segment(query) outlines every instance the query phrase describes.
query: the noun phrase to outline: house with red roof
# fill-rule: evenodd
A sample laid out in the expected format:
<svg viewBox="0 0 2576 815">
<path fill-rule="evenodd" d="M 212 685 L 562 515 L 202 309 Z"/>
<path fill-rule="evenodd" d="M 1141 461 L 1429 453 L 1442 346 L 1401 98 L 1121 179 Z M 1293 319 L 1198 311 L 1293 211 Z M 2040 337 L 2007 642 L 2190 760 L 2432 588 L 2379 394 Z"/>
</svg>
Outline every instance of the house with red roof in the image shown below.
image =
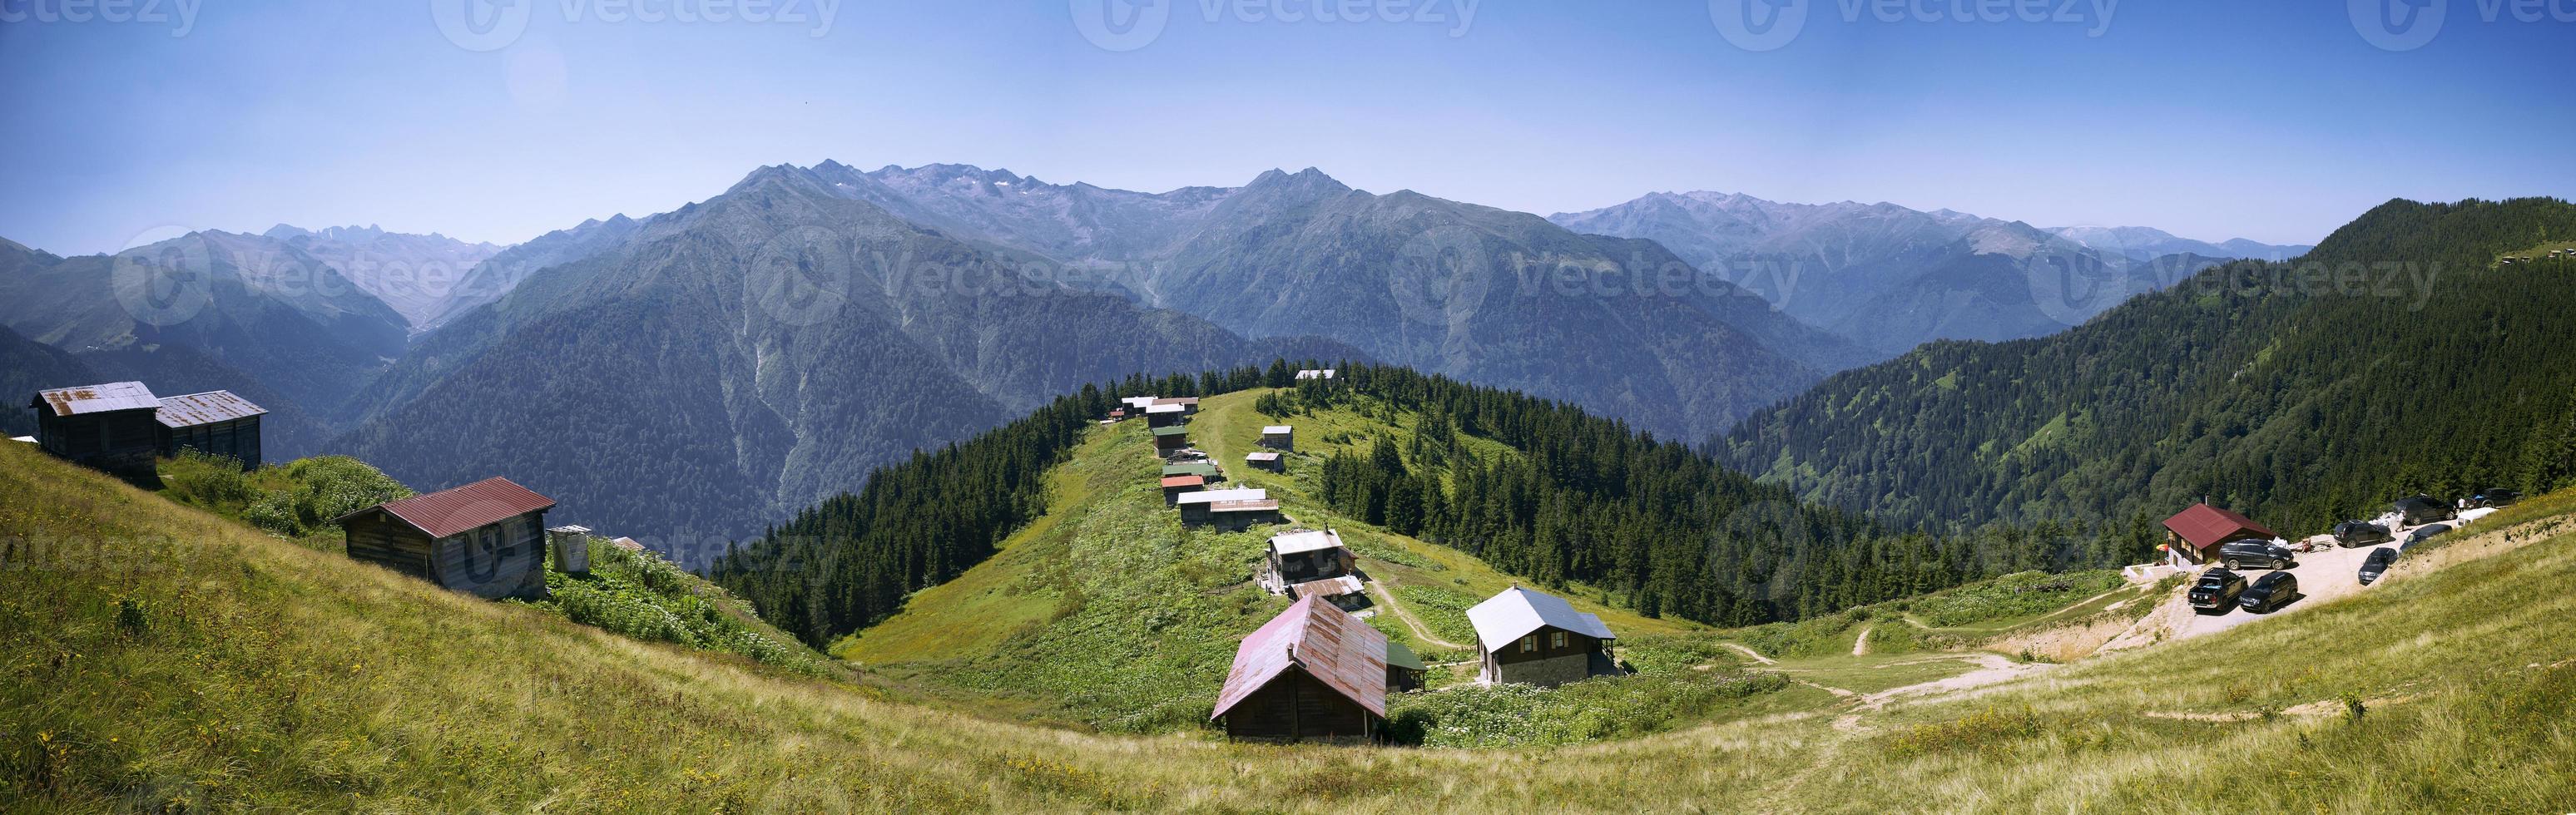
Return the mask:
<svg viewBox="0 0 2576 815">
<path fill-rule="evenodd" d="M 2170 533 L 2165 547 L 2170 565 L 2185 567 L 2210 561 L 2218 547 L 2231 542 L 2246 540 L 2273 540 L 2281 536 L 2242 514 L 2204 504 L 2195 504 L 2163 522 Z"/>
<path fill-rule="evenodd" d="M 540 599 L 548 595 L 543 572 L 546 544 L 543 516 L 556 502 L 503 478 L 495 477 L 462 486 L 358 510 L 335 520 L 344 529 L 349 557 L 434 582 L 442 587 L 491 599 Z"/>
<path fill-rule="evenodd" d="M 1210 720 L 1222 721 L 1230 738 L 1293 741 L 1307 740 L 1370 741 L 1381 735 L 1386 714 L 1388 640 L 1384 634 L 1317 596 L 1300 600 L 1242 641 Z"/>
</svg>

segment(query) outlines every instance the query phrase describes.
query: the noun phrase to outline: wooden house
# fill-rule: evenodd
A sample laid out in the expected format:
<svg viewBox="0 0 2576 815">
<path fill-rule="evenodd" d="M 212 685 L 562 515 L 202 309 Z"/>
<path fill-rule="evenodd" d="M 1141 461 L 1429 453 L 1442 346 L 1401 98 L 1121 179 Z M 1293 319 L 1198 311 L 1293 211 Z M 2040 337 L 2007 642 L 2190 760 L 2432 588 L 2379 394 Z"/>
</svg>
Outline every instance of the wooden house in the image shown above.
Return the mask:
<svg viewBox="0 0 2576 815">
<path fill-rule="evenodd" d="M 1257 523 L 1278 522 L 1278 502 L 1267 497 L 1266 490 L 1255 488 L 1239 488 L 1223 490 L 1205 490 L 1182 494 L 1176 500 L 1182 522 L 1187 526 L 1214 526 L 1230 531 L 1238 531 Z"/>
<path fill-rule="evenodd" d="M 1151 431 L 1157 453 L 1167 457 L 1175 455 L 1189 448 L 1189 441 L 1186 427 L 1176 426 L 1155 427 Z"/>
<path fill-rule="evenodd" d="M 1356 571 L 1356 559 L 1337 531 L 1322 531 L 1301 530 L 1275 536 L 1269 540 L 1260 582 L 1274 593 L 1282 593 L 1295 584 L 1347 575 Z"/>
<path fill-rule="evenodd" d="M 1146 408 L 1144 412 L 1150 426 L 1160 428 L 1177 426 L 1185 423 L 1189 408 L 1176 404 L 1156 404 Z"/>
<path fill-rule="evenodd" d="M 1177 504 L 1180 497 L 1187 493 L 1204 490 L 1206 481 L 1202 475 L 1174 475 L 1161 478 L 1160 484 L 1167 506 Z"/>
<path fill-rule="evenodd" d="M 162 398 L 156 416 L 160 429 L 160 456 L 176 456 L 181 449 L 194 449 L 207 454 L 232 458 L 240 462 L 245 469 L 255 469 L 262 464 L 261 418 L 266 410 L 228 391 L 209 392 Z"/>
<path fill-rule="evenodd" d="M 1246 465 L 1251 468 L 1277 473 L 1285 473 L 1285 465 L 1281 454 L 1277 452 L 1254 452 L 1246 455 L 1245 460 Z"/>
<path fill-rule="evenodd" d="M 1199 410 L 1201 400 L 1196 397 L 1171 398 L 1157 399 L 1152 402 L 1152 406 L 1176 406 L 1181 407 L 1184 416 L 1195 415 Z"/>
<path fill-rule="evenodd" d="M 128 478 L 152 477 L 156 458 L 161 449 L 161 426 L 156 417 L 162 402 L 141 382 L 119 382 L 41 390 L 28 406 L 37 413 L 37 443 L 45 452 L 80 465 Z"/>
<path fill-rule="evenodd" d="M 2166 545 L 2167 561 L 2171 566 L 2184 567 L 2209 562 L 2218 547 L 2230 542 L 2245 540 L 2270 540 L 2280 537 L 2277 533 L 2237 513 L 2204 504 L 2194 505 L 2163 522 L 2169 533 Z"/>
<path fill-rule="evenodd" d="M 589 571 L 589 546 L 593 530 L 585 526 L 567 525 L 546 529 L 548 547 L 553 556 L 553 565 L 556 571 L 572 575 L 587 575 Z"/>
<path fill-rule="evenodd" d="M 1487 684 L 1520 683 L 1548 687 L 1619 672 L 1609 648 L 1615 637 L 1596 615 L 1576 611 L 1562 598 L 1515 586 L 1468 610 L 1468 619 L 1478 634 L 1479 681 Z"/>
<path fill-rule="evenodd" d="M 1265 426 L 1262 430 L 1258 444 L 1263 447 L 1284 451 L 1293 450 L 1293 430 L 1291 426 L 1279 425 L 1281 426 Z"/>
<path fill-rule="evenodd" d="M 1370 604 L 1365 593 L 1365 584 L 1354 574 L 1290 584 L 1287 588 L 1286 596 L 1299 600 L 1311 598 L 1320 600 L 1347 611 L 1358 611 Z"/>
<path fill-rule="evenodd" d="M 1387 638 L 1354 616 L 1318 600 L 1300 600 L 1241 642 L 1210 719 L 1222 722 L 1230 738 L 1246 740 L 1368 742 L 1382 736 L 1385 713 Z"/>
<path fill-rule="evenodd" d="M 1404 644 L 1388 639 L 1386 651 L 1386 686 L 1389 691 L 1403 691 L 1418 690 L 1424 686 L 1427 666 L 1419 656 Z"/>
<path fill-rule="evenodd" d="M 546 597 L 544 513 L 556 503 L 504 478 L 494 477 L 463 486 L 359 510 L 336 520 L 345 530 L 349 556 L 428 580 L 445 588 L 492 599 Z"/>
</svg>

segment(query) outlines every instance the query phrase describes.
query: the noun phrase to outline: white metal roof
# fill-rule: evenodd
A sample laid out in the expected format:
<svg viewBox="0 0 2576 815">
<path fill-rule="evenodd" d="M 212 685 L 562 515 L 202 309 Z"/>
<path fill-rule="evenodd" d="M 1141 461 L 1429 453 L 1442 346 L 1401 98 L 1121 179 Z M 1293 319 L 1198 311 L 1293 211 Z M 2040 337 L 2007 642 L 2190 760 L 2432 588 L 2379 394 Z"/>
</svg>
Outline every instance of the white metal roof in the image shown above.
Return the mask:
<svg viewBox="0 0 2576 815">
<path fill-rule="evenodd" d="M 1290 426 L 1265 426 L 1261 432 L 1265 435 L 1284 435 L 1291 434 L 1294 429 Z"/>
<path fill-rule="evenodd" d="M 1266 489 L 1256 488 L 1238 488 L 1223 490 L 1208 490 L 1184 494 L 1178 497 L 1178 503 L 1184 505 L 1202 503 L 1212 503 L 1220 501 L 1253 500 L 1266 500 Z"/>
<path fill-rule="evenodd" d="M 1273 537 L 1270 541 L 1270 546 L 1276 554 L 1285 555 L 1331 549 L 1344 548 L 1342 537 L 1334 530 L 1321 531 L 1308 531 L 1285 534 Z"/>
<path fill-rule="evenodd" d="M 1173 413 L 1181 413 L 1187 410 L 1186 406 L 1179 404 L 1155 404 L 1147 407 L 1146 412 L 1150 414 Z"/>
<path fill-rule="evenodd" d="M 134 409 L 156 409 L 162 404 L 142 382 L 116 382 L 110 383 L 43 390 L 36 400 L 45 405 L 57 416 L 68 416 Z"/>
<path fill-rule="evenodd" d="M 1467 614 L 1486 650 L 1492 652 L 1544 627 L 1552 627 L 1587 636 L 1607 640 L 1616 638 L 1596 615 L 1577 611 L 1561 598 L 1515 586 L 1469 609 Z"/>
<path fill-rule="evenodd" d="M 1249 461 L 1271 461 L 1279 459 L 1280 455 L 1275 452 L 1255 452 L 1247 454 L 1246 459 Z"/>
</svg>

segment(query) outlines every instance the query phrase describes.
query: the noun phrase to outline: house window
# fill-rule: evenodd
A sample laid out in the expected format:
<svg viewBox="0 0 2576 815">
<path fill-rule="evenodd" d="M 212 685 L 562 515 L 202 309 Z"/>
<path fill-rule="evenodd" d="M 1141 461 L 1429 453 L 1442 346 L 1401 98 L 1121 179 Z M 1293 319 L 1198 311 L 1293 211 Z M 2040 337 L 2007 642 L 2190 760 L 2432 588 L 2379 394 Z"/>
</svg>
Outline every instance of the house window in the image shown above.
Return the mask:
<svg viewBox="0 0 2576 815">
<path fill-rule="evenodd" d="M 1551 633 L 1551 647 L 1561 649 L 1566 647 L 1567 643 L 1567 633 L 1559 631 Z"/>
<path fill-rule="evenodd" d="M 1537 639 L 1535 635 L 1526 636 L 1521 640 L 1520 649 L 1523 652 L 1532 652 L 1537 650 Z"/>
</svg>

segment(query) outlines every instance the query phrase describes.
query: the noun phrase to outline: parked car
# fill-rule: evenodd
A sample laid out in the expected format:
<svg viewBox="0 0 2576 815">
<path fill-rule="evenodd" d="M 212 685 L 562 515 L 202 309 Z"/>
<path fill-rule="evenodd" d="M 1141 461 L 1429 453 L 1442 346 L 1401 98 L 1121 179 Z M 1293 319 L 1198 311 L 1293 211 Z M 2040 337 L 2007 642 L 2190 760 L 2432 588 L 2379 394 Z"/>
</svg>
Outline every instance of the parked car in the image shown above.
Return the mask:
<svg viewBox="0 0 2576 815">
<path fill-rule="evenodd" d="M 2225 543 L 2220 547 L 2218 557 L 2229 570 L 2242 570 L 2253 564 L 2262 568 L 2279 569 L 2292 568 L 2296 563 L 2294 553 L 2285 547 L 2266 541 L 2248 540 Z"/>
<path fill-rule="evenodd" d="M 2244 578 L 2224 568 L 2211 570 L 2203 574 L 2188 592 L 2188 600 L 2192 606 L 2199 609 L 2224 611 L 2234 606 L 2247 585 Z"/>
<path fill-rule="evenodd" d="M 2378 524 L 2357 520 L 2340 523 L 2334 528 L 2333 535 L 2338 545 L 2345 548 L 2352 548 L 2394 542 L 2396 536 L 2386 527 Z"/>
<path fill-rule="evenodd" d="M 2456 519 L 2457 511 L 2450 503 L 2436 499 L 2428 495 L 2418 495 L 2396 501 L 2392 506 L 2393 512 L 2399 516 L 2401 525 L 2412 526 Z"/>
<path fill-rule="evenodd" d="M 2387 570 L 2398 560 L 2399 550 L 2389 547 L 2381 547 L 2370 553 L 2360 568 L 2357 575 L 2358 581 L 2361 585 L 2370 585 L 2383 576 Z"/>
<path fill-rule="evenodd" d="M 2480 491 L 2467 499 L 2468 508 L 2500 508 L 2518 502 L 2522 495 L 2517 491 L 2506 489 L 2495 488 Z"/>
<path fill-rule="evenodd" d="M 2288 572 L 2272 572 L 2253 582 L 2238 598 L 2238 605 L 2249 612 L 2264 613 L 2277 609 L 2300 596 L 2295 575 Z"/>
<path fill-rule="evenodd" d="M 2437 536 L 2453 531 L 2454 527 L 2447 524 L 2433 524 L 2412 531 L 2400 550 L 2413 547 Z"/>
</svg>

